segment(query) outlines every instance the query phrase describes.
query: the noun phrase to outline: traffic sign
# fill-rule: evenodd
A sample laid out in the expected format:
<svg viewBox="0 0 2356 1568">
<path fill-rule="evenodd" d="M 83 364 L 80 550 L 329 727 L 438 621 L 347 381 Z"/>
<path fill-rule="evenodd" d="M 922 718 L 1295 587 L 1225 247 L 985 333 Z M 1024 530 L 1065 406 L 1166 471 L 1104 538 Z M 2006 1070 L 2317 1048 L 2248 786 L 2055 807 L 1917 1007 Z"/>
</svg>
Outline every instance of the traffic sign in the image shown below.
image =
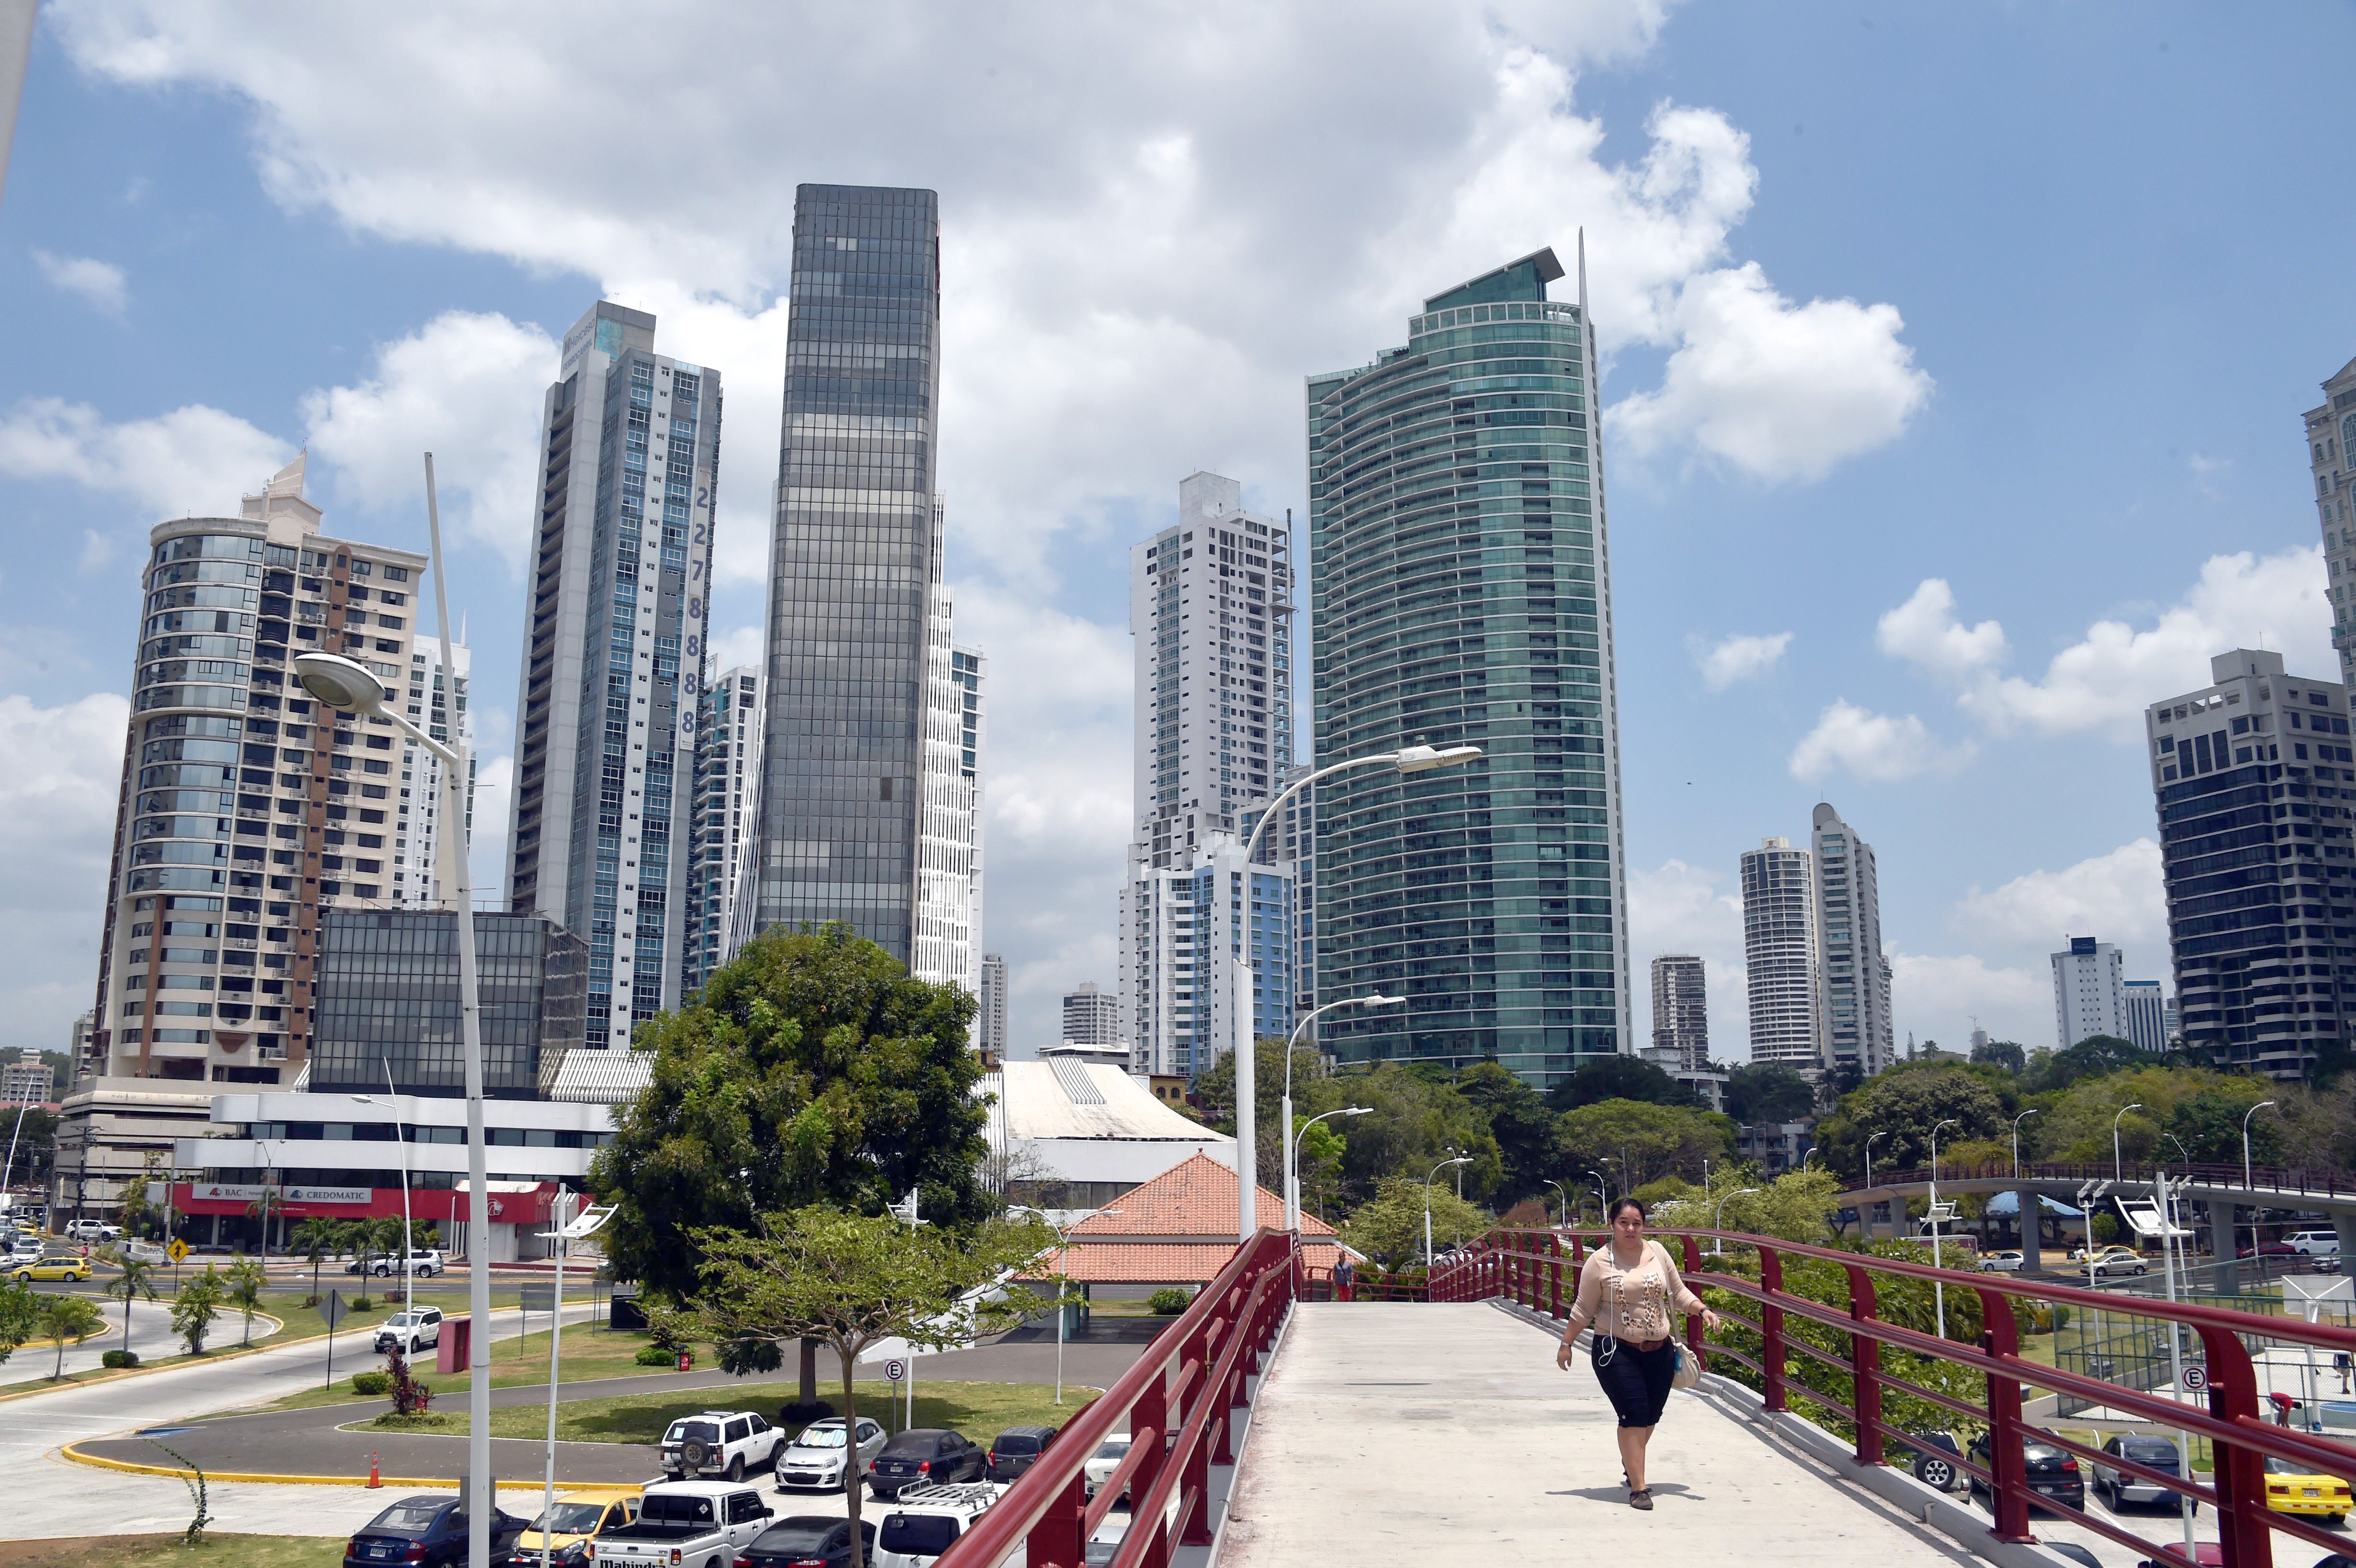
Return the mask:
<svg viewBox="0 0 2356 1568">
<path fill-rule="evenodd" d="M 349 1308 L 338 1291 L 331 1289 L 325 1302 L 316 1308 L 332 1331 L 348 1314 Z"/>
<path fill-rule="evenodd" d="M 2183 1386 L 2190 1392 L 2201 1392 L 2208 1387 L 2208 1380 L 2205 1367 L 2198 1364 L 2185 1366 L 2182 1375 Z"/>
<path fill-rule="evenodd" d="M 884 1377 L 889 1383 L 896 1384 L 905 1381 L 907 1374 L 907 1365 L 904 1360 L 895 1358 L 887 1360 L 884 1365 Z"/>
<path fill-rule="evenodd" d="M 190 1249 L 183 1239 L 174 1238 L 165 1249 L 168 1259 L 175 1264 L 181 1263 L 188 1256 Z"/>
<path fill-rule="evenodd" d="M 552 1284 L 525 1284 L 519 1287 L 519 1305 L 522 1309 L 529 1311 L 552 1312 L 555 1305 L 556 1287 Z"/>
</svg>

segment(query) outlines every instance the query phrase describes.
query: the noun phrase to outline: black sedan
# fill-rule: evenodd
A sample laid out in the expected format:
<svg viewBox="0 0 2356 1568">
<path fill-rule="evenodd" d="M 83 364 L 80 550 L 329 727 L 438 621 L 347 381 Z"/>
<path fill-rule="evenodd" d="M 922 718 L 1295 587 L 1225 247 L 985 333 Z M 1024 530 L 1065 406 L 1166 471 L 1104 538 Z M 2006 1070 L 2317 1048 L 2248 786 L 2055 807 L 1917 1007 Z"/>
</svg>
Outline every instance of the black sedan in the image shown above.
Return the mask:
<svg viewBox="0 0 2356 1568">
<path fill-rule="evenodd" d="M 1057 1428 L 1044 1425 L 1022 1425 L 1001 1432 L 988 1449 L 985 1478 L 992 1482 L 1008 1483 L 1019 1478 L 1043 1455 L 1057 1435 Z"/>
<path fill-rule="evenodd" d="M 848 1520 L 826 1516 L 794 1516 L 776 1520 L 734 1559 L 740 1568 L 842 1568 L 851 1562 L 851 1536 Z M 862 1521 L 862 1563 L 873 1563 L 876 1525 Z"/>
<path fill-rule="evenodd" d="M 380 1568 L 393 1563 L 407 1568 L 452 1568 L 468 1562 L 469 1518 L 460 1511 L 460 1499 L 450 1495 L 416 1495 L 395 1501 L 348 1541 L 343 1568 Z M 495 1509 L 492 1524 L 491 1552 L 494 1559 L 503 1554 L 527 1527 L 528 1520 Z"/>
<path fill-rule="evenodd" d="M 2085 1509 L 2086 1497 L 2083 1474 L 2075 1456 L 2054 1445 L 2028 1439 L 2023 1445 L 2027 1480 L 2033 1493 L 2082 1511 Z M 1980 1465 L 1992 1470 L 1994 1467 L 1989 1435 L 1984 1434 L 1973 1440 L 1969 1456 Z M 1971 1477 L 1971 1490 L 1976 1501 L 1985 1493 L 1990 1494 L 1992 1507 L 1992 1489 L 1976 1475 Z"/>
<path fill-rule="evenodd" d="M 988 1460 L 986 1452 L 953 1430 L 912 1428 L 891 1437 L 871 1465 L 868 1478 L 871 1493 L 879 1499 L 894 1500 L 902 1491 L 913 1487 L 984 1479 Z"/>
</svg>

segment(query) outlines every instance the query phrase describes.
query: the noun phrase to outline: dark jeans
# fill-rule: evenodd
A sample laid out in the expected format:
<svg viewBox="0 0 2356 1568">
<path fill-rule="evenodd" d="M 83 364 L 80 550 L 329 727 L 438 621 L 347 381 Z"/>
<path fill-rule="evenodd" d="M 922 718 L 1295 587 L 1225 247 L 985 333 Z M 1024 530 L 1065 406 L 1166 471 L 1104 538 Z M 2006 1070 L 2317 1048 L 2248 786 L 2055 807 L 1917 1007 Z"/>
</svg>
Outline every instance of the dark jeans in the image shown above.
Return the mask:
<svg viewBox="0 0 2356 1568">
<path fill-rule="evenodd" d="M 1648 1350 L 1599 1333 L 1593 1338 L 1590 1358 L 1596 1377 L 1618 1415 L 1618 1425 L 1623 1428 L 1649 1428 L 1657 1424 L 1670 1393 L 1676 1365 L 1674 1339 L 1665 1339 Z"/>
</svg>

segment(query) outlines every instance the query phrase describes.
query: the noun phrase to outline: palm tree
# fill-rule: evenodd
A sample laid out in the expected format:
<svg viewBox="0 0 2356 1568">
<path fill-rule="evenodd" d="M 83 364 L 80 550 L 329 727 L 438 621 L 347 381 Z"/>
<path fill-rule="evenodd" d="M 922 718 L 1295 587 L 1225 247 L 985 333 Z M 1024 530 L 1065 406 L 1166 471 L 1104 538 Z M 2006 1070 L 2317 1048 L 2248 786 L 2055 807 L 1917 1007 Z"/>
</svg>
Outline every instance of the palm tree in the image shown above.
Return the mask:
<svg viewBox="0 0 2356 1568">
<path fill-rule="evenodd" d="M 323 1259 L 340 1251 L 342 1230 L 341 1222 L 327 1218 L 314 1217 L 303 1220 L 294 1226 L 289 1237 L 289 1244 L 295 1253 L 307 1258 L 314 1269 L 314 1285 L 312 1296 L 315 1300 L 319 1296 L 319 1273 Z"/>
<path fill-rule="evenodd" d="M 265 1188 L 261 1198 L 250 1202 L 246 1211 L 249 1217 L 258 1217 L 262 1220 L 261 1255 L 267 1260 L 272 1222 L 273 1216 L 283 1213 L 284 1203 L 283 1189 L 279 1188 Z"/>
<path fill-rule="evenodd" d="M 374 1221 L 363 1220 L 339 1221 L 338 1233 L 342 1247 L 350 1251 L 359 1267 L 362 1291 L 365 1292 L 370 1262 L 377 1249 L 378 1232 Z"/>
<path fill-rule="evenodd" d="M 230 1264 L 225 1274 L 225 1299 L 243 1315 L 242 1345 L 250 1345 L 252 1323 L 259 1309 L 262 1295 L 268 1284 L 266 1270 L 259 1260 L 249 1256 L 238 1258 Z"/>
<path fill-rule="evenodd" d="M 102 1287 L 103 1293 L 111 1297 L 119 1296 L 124 1302 L 125 1314 L 124 1328 L 125 1339 L 124 1349 L 129 1350 L 132 1302 L 137 1296 L 152 1301 L 157 1297 L 151 1279 L 155 1265 L 133 1257 L 125 1251 L 114 1260 L 122 1273 Z"/>
<path fill-rule="evenodd" d="M 38 1337 L 53 1339 L 57 1347 L 57 1360 L 52 1381 L 62 1377 L 62 1352 L 69 1339 L 79 1344 L 104 1330 L 103 1317 L 87 1298 L 77 1294 L 62 1293 L 42 1296 L 36 1321 Z"/>
</svg>

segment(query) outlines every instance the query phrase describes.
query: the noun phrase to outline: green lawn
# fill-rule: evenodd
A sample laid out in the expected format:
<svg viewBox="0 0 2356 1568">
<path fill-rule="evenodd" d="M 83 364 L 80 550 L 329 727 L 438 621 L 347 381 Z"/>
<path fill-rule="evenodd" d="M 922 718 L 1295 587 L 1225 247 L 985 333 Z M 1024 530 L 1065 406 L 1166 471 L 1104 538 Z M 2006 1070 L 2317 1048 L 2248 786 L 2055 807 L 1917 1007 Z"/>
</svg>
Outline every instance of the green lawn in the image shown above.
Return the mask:
<svg viewBox="0 0 2356 1568">
<path fill-rule="evenodd" d="M 222 1568 L 338 1568 L 347 1537 L 309 1537 L 209 1533 L 194 1552 L 185 1547 L 177 1534 L 99 1537 L 75 1540 L 0 1541 L 0 1568 L 162 1568 L 166 1564 L 219 1564 Z"/>
<path fill-rule="evenodd" d="M 665 1369 L 638 1367 L 633 1358 L 650 1340 L 641 1333 L 616 1333 L 594 1325 L 572 1323 L 565 1328 L 561 1376 L 566 1383 L 605 1378 L 659 1374 Z M 549 1335 L 543 1330 L 519 1338 L 511 1333 L 501 1336 L 490 1347 L 493 1387 L 525 1386 L 547 1381 Z M 348 1362 L 344 1354 L 345 1330 L 337 1332 L 337 1379 L 334 1388 L 314 1388 L 284 1398 L 263 1408 L 273 1410 L 301 1409 L 359 1400 L 349 1385 L 352 1373 L 383 1370 L 383 1358 L 374 1353 L 367 1338 L 354 1335 Z M 465 1391 L 471 1380 L 466 1372 L 442 1374 L 432 1371 L 435 1357 L 431 1349 L 421 1354 L 414 1371 L 437 1397 Z M 698 1370 L 708 1367 L 708 1358 L 699 1353 Z"/>
</svg>

